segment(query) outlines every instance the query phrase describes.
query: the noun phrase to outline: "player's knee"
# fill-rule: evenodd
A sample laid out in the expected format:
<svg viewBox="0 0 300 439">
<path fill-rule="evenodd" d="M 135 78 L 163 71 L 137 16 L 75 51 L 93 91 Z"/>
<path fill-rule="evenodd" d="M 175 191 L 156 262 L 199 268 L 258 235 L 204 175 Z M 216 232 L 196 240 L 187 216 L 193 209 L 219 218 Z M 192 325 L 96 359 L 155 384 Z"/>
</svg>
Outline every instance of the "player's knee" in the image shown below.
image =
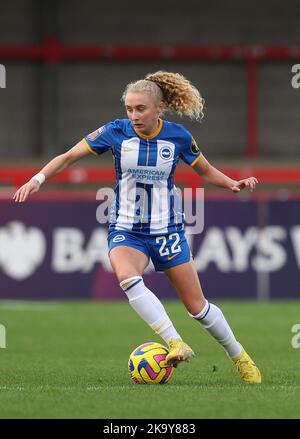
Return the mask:
<svg viewBox="0 0 300 439">
<path fill-rule="evenodd" d="M 188 313 L 190 317 L 197 319 L 197 317 L 203 313 L 205 311 L 209 304 L 207 300 L 205 299 L 202 301 L 200 301 L 190 306 L 189 305 Z"/>
</svg>

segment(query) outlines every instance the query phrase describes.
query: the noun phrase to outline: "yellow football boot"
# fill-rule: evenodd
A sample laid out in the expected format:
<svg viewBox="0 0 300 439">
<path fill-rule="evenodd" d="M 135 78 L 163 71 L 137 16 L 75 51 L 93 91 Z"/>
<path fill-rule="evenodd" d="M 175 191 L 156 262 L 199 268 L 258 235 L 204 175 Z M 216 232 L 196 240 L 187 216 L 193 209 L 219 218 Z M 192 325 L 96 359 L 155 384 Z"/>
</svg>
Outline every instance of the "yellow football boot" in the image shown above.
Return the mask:
<svg viewBox="0 0 300 439">
<path fill-rule="evenodd" d="M 182 340 L 178 339 L 172 339 L 169 343 L 169 353 L 166 358 L 166 363 L 175 367 L 177 366 L 179 362 L 186 361 L 188 361 L 195 355 L 192 349 L 185 343 Z"/>
<path fill-rule="evenodd" d="M 233 359 L 232 360 L 236 368 L 242 379 L 243 380 L 248 383 L 258 384 L 261 383 L 261 375 L 259 370 L 253 361 L 243 348 L 241 345 L 242 350 L 241 354 L 237 357 Z"/>
</svg>

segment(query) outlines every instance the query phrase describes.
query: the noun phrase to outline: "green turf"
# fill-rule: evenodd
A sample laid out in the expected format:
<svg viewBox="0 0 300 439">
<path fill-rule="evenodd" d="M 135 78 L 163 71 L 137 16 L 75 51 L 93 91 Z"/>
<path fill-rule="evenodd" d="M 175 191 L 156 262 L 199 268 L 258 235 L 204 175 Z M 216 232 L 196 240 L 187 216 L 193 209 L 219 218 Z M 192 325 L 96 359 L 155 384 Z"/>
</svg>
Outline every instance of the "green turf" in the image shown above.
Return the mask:
<svg viewBox="0 0 300 439">
<path fill-rule="evenodd" d="M 219 304 L 236 334 L 260 367 L 264 384 L 257 386 L 242 383 L 220 346 L 206 334 L 198 323 L 189 318 L 182 305 L 177 302 L 166 302 L 166 307 L 178 330 L 196 352 L 196 357 L 190 364 L 182 364 L 175 372 L 171 381 L 165 385 L 136 385 L 131 382 L 127 370 L 128 355 L 139 344 L 149 341 L 160 341 L 125 302 L 119 303 L 16 303 L 0 303 L 0 322 L 5 325 L 7 332 L 7 349 L 0 349 L 0 418 L 160 418 L 300 418 L 300 349 L 293 349 L 291 345 L 291 327 L 296 323 L 300 323 L 300 302 L 253 303 L 245 302 L 226 302 Z"/>
</svg>

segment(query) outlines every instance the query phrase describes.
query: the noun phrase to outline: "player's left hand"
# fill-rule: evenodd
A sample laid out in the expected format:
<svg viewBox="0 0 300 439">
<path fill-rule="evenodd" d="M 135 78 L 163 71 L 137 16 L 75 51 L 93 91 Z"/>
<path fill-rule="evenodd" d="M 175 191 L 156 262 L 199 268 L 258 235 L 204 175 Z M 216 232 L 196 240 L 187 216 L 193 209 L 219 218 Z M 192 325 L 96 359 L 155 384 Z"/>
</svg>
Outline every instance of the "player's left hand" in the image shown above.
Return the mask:
<svg viewBox="0 0 300 439">
<path fill-rule="evenodd" d="M 252 191 L 255 190 L 256 186 L 257 183 L 258 185 L 258 181 L 255 177 L 252 177 L 238 181 L 232 186 L 230 188 L 234 193 L 238 193 L 239 192 L 245 188 L 250 190 L 250 192 L 254 192 Z"/>
</svg>

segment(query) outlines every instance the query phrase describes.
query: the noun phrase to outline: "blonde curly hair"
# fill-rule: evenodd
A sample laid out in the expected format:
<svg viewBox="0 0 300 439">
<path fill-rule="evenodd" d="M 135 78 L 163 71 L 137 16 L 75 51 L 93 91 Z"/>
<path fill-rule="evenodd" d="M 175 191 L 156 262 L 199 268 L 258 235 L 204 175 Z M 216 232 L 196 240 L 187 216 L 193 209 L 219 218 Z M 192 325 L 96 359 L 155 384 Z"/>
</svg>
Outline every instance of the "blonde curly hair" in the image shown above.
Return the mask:
<svg viewBox="0 0 300 439">
<path fill-rule="evenodd" d="M 123 94 L 122 99 L 124 102 L 128 92 L 133 92 L 144 91 L 150 93 L 151 95 L 157 102 L 164 101 L 167 110 L 174 112 L 180 116 L 187 116 L 193 120 L 201 120 L 203 117 L 204 100 L 197 89 L 182 74 L 163 71 L 156 71 L 158 72 L 148 74 L 144 79 L 133 82 L 127 85 Z"/>
</svg>

